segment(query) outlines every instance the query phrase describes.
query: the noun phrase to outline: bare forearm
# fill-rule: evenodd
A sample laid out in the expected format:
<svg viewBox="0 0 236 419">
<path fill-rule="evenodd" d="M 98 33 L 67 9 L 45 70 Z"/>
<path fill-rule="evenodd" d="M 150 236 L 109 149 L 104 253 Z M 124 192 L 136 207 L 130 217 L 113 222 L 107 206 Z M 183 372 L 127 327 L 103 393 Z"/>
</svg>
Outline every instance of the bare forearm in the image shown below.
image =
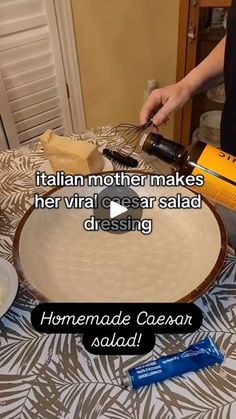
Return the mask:
<svg viewBox="0 0 236 419">
<path fill-rule="evenodd" d="M 208 56 L 194 69 L 181 81 L 190 89 L 191 96 L 197 93 L 202 92 L 223 82 L 224 64 L 225 48 L 226 36 L 222 40 Z"/>
<path fill-rule="evenodd" d="M 142 108 L 140 114 L 140 123 L 142 124 L 147 122 L 151 118 L 154 125 L 158 126 L 167 121 L 170 114 L 182 108 L 189 99 L 195 94 L 206 90 L 209 88 L 219 84 L 223 81 L 224 66 L 225 46 L 226 37 L 224 38 L 208 56 L 205 60 L 204 60 L 183 79 L 177 83 L 158 89 L 154 90 L 147 99 Z"/>
</svg>

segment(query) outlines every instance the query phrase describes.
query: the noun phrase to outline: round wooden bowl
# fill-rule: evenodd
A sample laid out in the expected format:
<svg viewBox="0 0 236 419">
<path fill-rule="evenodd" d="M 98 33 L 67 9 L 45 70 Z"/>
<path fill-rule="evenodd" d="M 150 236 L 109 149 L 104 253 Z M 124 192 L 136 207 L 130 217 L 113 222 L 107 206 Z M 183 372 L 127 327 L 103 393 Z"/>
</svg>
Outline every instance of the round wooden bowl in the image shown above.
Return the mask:
<svg viewBox="0 0 236 419">
<path fill-rule="evenodd" d="M 83 229 L 83 221 L 94 213 L 90 209 L 67 209 L 62 205 L 57 209 L 36 209 L 32 206 L 24 216 L 18 227 L 14 238 L 13 251 L 14 263 L 20 277 L 34 297 L 40 301 L 87 302 L 192 302 L 205 292 L 219 274 L 225 259 L 227 248 L 227 236 L 221 219 L 215 209 L 204 199 L 201 209 L 160 209 L 157 204 L 154 209 L 143 210 L 143 218 L 153 219 L 153 232 L 149 235 L 144 235 L 140 232 L 128 232 L 124 234 L 114 234 L 102 231 L 88 232 Z M 145 187 L 131 188 L 141 196 L 174 196 L 178 193 L 193 198 L 195 193 L 183 187 L 150 187 L 148 181 Z M 75 192 L 82 196 L 89 196 L 94 193 L 99 193 L 103 188 L 89 188 L 85 186 L 74 188 L 58 188 L 49 192 L 47 196 L 72 196 Z"/>
</svg>

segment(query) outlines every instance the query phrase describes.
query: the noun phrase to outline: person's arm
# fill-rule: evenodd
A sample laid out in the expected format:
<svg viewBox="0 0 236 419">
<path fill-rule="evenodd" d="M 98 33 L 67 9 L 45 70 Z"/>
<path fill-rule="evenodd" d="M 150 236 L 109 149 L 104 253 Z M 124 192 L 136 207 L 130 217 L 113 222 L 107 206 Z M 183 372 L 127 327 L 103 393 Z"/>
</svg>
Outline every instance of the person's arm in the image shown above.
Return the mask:
<svg viewBox="0 0 236 419">
<path fill-rule="evenodd" d="M 205 59 L 183 79 L 178 83 L 158 89 L 154 90 L 147 99 L 142 108 L 140 114 L 140 123 L 142 124 L 147 122 L 151 117 L 154 125 L 158 126 L 165 122 L 171 113 L 183 107 L 186 102 L 195 94 L 206 90 L 211 87 L 213 87 L 223 82 L 225 48 L 226 36 Z"/>
<path fill-rule="evenodd" d="M 183 79 L 189 86 L 191 94 L 199 93 L 217 85 L 223 82 L 224 65 L 225 49 L 226 37 L 224 37 L 211 53 L 194 69 Z"/>
</svg>

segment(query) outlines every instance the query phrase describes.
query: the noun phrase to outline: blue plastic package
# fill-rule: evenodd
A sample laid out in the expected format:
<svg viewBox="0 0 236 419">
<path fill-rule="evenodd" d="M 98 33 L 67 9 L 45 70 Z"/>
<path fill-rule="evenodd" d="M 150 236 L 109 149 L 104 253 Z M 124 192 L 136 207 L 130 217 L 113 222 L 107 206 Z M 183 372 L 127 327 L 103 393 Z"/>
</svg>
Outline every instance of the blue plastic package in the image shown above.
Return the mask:
<svg viewBox="0 0 236 419">
<path fill-rule="evenodd" d="M 161 382 L 167 379 L 181 375 L 185 373 L 199 370 L 199 369 L 211 366 L 217 363 L 221 364 L 225 358 L 223 356 L 211 338 L 210 336 L 201 341 L 192 345 L 184 351 L 179 353 L 161 357 L 158 359 L 132 369 L 127 371 L 123 378 L 123 383 L 125 387 L 131 386 L 134 390 L 147 385 Z"/>
</svg>

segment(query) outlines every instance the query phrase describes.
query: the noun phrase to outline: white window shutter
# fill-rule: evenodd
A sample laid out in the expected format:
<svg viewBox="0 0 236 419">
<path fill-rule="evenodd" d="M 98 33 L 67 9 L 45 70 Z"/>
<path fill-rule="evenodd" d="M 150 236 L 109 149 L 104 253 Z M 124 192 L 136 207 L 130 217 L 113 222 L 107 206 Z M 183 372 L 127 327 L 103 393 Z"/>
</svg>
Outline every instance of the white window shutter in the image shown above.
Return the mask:
<svg viewBox="0 0 236 419">
<path fill-rule="evenodd" d="M 72 126 L 68 97 L 56 20 L 53 0 L 0 0 L 0 110 L 2 121 L 7 137 L 9 145 L 13 147 L 35 139 L 48 128 L 54 129 L 58 133 L 71 132 Z"/>
</svg>

